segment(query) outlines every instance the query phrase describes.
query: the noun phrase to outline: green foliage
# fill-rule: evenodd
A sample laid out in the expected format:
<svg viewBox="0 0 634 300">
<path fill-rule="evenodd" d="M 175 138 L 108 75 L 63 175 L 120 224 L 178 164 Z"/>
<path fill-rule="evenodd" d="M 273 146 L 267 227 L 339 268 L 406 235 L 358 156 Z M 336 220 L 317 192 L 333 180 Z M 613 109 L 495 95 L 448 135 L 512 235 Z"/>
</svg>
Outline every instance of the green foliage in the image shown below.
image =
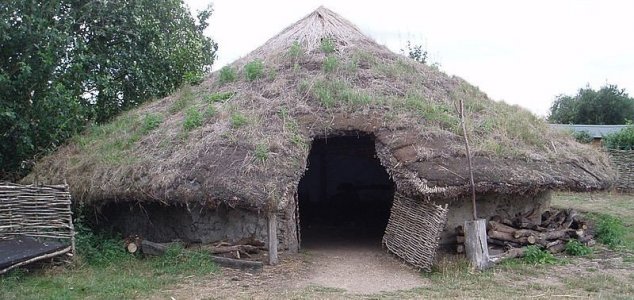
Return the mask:
<svg viewBox="0 0 634 300">
<path fill-rule="evenodd" d="M 428 60 L 428 51 L 423 49 L 423 45 L 412 45 L 410 41 L 407 41 L 406 49 L 401 49 L 401 52 L 417 62 L 424 64 L 426 64 Z"/>
<path fill-rule="evenodd" d="M 322 66 L 324 71 L 329 73 L 335 71 L 338 67 L 339 62 L 336 56 L 332 56 L 330 55 L 326 57 L 323 62 L 323 66 Z"/>
<path fill-rule="evenodd" d="M 336 80 L 323 80 L 315 82 L 315 83 L 312 89 L 312 94 L 324 107 L 329 108 L 338 103 L 344 104 L 352 107 L 369 104 L 371 100 L 370 96 L 362 92 L 352 89 L 349 85 L 342 81 Z"/>
<path fill-rule="evenodd" d="M 206 100 L 211 103 L 220 102 L 224 102 L 230 99 L 235 93 L 233 92 L 216 92 L 218 93 L 211 94 L 206 97 Z"/>
<path fill-rule="evenodd" d="M 181 93 L 177 99 L 173 102 L 169 109 L 170 114 L 171 113 L 177 113 L 190 106 L 194 99 L 194 96 L 189 86 L 186 86 L 182 88 Z"/>
<path fill-rule="evenodd" d="M 630 124 L 628 126 L 615 133 L 609 134 L 603 137 L 603 143 L 606 148 L 611 149 L 618 149 L 627 150 L 634 149 L 634 125 Z"/>
<path fill-rule="evenodd" d="M 28 160 L 52 150 L 94 122 L 105 123 L 119 113 L 150 99 L 167 95 L 186 82 L 196 83 L 209 71 L 216 56 L 217 44 L 203 34 L 211 14 L 211 9 L 203 10 L 194 18 L 181 0 L 137 1 L 85 1 L 58 0 L 54 1 L 9 1 L 0 5 L 0 109 L 0 178 L 17 180 L 31 169 Z"/>
<path fill-rule="evenodd" d="M 593 137 L 586 131 L 579 131 L 577 132 L 573 132 L 573 136 L 577 142 L 587 144 L 592 142 L 593 141 Z"/>
<path fill-rule="evenodd" d="M 336 50 L 335 45 L 335 41 L 330 38 L 322 38 L 321 41 L 320 48 L 324 53 L 329 54 L 335 51 Z"/>
<path fill-rule="evenodd" d="M 212 105 L 208 105 L 204 112 L 203 117 L 206 119 L 208 119 L 215 116 L 217 113 L 217 112 L 216 108 Z"/>
<path fill-rule="evenodd" d="M 242 114 L 238 112 L 234 112 L 233 114 L 232 112 L 230 119 L 230 123 L 233 128 L 239 128 L 249 123 L 247 117 Z"/>
<path fill-rule="evenodd" d="M 625 226 L 622 220 L 616 217 L 610 215 L 604 214 L 599 214 L 595 216 L 596 236 L 598 241 L 608 246 L 609 248 L 614 249 L 619 246 L 623 245 L 626 232 Z"/>
<path fill-rule="evenodd" d="M 567 124 L 592 124 L 596 125 L 605 124 L 609 125 L 618 124 L 623 124 L 634 116 L 634 99 L 628 96 L 624 89 L 620 89 L 615 85 L 607 84 L 596 91 L 589 87 L 580 89 L 577 94 L 573 96 L 565 95 L 558 96 L 551 107 L 548 121 L 552 123 Z"/>
<path fill-rule="evenodd" d="M 201 83 L 204 78 L 204 73 L 201 71 L 188 71 L 190 72 L 186 72 L 183 76 L 183 82 L 190 85 L 197 85 Z"/>
<path fill-rule="evenodd" d="M 268 145 L 264 144 L 258 144 L 256 146 L 254 154 L 256 159 L 259 161 L 263 162 L 267 160 L 269 156 L 269 149 Z"/>
<path fill-rule="evenodd" d="M 244 68 L 245 76 L 248 81 L 253 81 L 260 78 L 264 75 L 264 65 L 262 61 L 260 60 L 253 60 L 245 65 Z"/>
<path fill-rule="evenodd" d="M 75 220 L 76 242 L 77 253 L 82 259 L 85 262 L 91 266 L 100 267 L 105 267 L 114 264 L 129 261 L 132 257 L 124 249 L 121 237 L 115 234 L 104 232 L 94 232 L 87 223 L 83 212 L 80 212 Z"/>
<path fill-rule="evenodd" d="M 524 253 L 524 257 L 522 259 L 525 263 L 534 264 L 555 264 L 559 262 L 550 252 L 540 249 L 538 246 L 532 245 L 527 247 Z"/>
<path fill-rule="evenodd" d="M 565 250 L 568 254 L 576 256 L 585 256 L 590 254 L 593 252 L 591 248 L 587 246 L 576 240 L 571 240 L 566 243 Z"/>
<path fill-rule="evenodd" d="M 236 71 L 231 67 L 229 66 L 224 66 L 219 72 L 219 78 L 218 80 L 221 85 L 227 83 L 235 81 L 237 77 Z"/>
<path fill-rule="evenodd" d="M 162 116 L 158 114 L 146 114 L 143 120 L 142 129 L 142 134 L 144 135 L 159 127 L 160 125 L 163 121 Z"/>
<path fill-rule="evenodd" d="M 185 116 L 183 124 L 183 128 L 186 132 L 191 131 L 191 130 L 201 126 L 203 122 L 203 118 L 201 114 L 195 107 L 191 107 L 185 112 Z"/>
</svg>

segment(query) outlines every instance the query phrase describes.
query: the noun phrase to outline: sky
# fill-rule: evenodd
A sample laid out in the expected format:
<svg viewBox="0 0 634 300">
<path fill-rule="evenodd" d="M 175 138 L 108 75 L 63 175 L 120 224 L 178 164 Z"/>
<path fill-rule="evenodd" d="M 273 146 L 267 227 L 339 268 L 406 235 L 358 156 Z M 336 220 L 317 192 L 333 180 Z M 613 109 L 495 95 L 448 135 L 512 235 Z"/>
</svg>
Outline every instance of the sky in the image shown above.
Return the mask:
<svg viewBox="0 0 634 300">
<path fill-rule="evenodd" d="M 217 69 L 249 53 L 285 28 L 322 5 L 336 12 L 356 25 L 367 35 L 397 53 L 410 41 L 414 44 L 421 44 L 429 52 L 431 61 L 440 64 L 441 71 L 463 78 L 489 95 L 492 99 L 522 106 L 540 116 L 546 116 L 555 97 L 562 94 L 575 95 L 579 88 L 587 86 L 597 89 L 607 84 L 616 84 L 634 96 L 634 19 L 631 15 L 634 10 L 634 1 L 615 0 L 589 1 L 585 0 L 531 1 L 454 0 L 444 1 L 346 1 L 278 0 L 256 1 L 234 0 L 184 0 L 194 12 L 212 3 L 214 10 L 207 33 L 219 44 L 218 59 L 213 67 Z"/>
</svg>

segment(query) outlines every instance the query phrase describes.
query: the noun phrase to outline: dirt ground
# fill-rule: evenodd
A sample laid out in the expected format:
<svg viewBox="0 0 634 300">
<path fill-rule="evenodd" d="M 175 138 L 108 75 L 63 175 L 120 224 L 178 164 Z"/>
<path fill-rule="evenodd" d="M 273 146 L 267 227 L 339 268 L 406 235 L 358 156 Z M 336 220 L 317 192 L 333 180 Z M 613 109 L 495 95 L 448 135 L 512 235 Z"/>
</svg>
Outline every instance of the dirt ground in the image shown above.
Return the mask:
<svg viewBox="0 0 634 300">
<path fill-rule="evenodd" d="M 301 254 L 283 256 L 278 266 L 265 266 L 261 272 L 253 273 L 223 268 L 221 274 L 198 282 L 189 282 L 178 286 L 174 289 L 165 291 L 157 298 L 195 299 L 234 298 L 267 299 L 282 297 L 287 298 L 301 298 L 304 293 L 311 294 L 317 292 L 337 292 L 338 297 L 358 295 L 368 295 L 423 287 L 430 283 L 414 269 L 408 266 L 379 247 L 364 245 L 327 244 L 322 246 L 316 246 L 303 250 Z"/>
</svg>

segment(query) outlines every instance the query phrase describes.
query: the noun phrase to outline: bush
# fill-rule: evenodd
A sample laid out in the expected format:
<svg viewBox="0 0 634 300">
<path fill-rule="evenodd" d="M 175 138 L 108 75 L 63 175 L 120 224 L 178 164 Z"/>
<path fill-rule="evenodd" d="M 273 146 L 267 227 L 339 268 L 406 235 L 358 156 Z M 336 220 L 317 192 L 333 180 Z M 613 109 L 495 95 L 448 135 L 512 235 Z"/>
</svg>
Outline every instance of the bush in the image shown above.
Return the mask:
<svg viewBox="0 0 634 300">
<path fill-rule="evenodd" d="M 571 240 L 567 242 L 565 249 L 566 253 L 576 256 L 583 256 L 591 254 L 593 252 L 592 248 L 589 247 L 576 240 Z"/>
<path fill-rule="evenodd" d="M 604 145 L 606 147 L 609 149 L 620 149 L 627 150 L 634 149 L 634 125 L 630 124 L 628 126 L 622 129 L 618 132 L 606 135 L 603 139 Z"/>
<path fill-rule="evenodd" d="M 624 243 L 624 238 L 626 233 L 626 229 L 622 220 L 616 217 L 604 214 L 602 214 L 597 216 L 596 221 L 596 236 L 598 241 L 612 249 L 616 248 Z"/>
<path fill-rule="evenodd" d="M 235 81 L 237 76 L 235 71 L 232 67 L 226 66 L 219 71 L 219 78 L 218 80 L 221 85 L 227 83 Z"/>
<path fill-rule="evenodd" d="M 79 213 L 75 221 L 76 241 L 77 254 L 89 265 L 99 267 L 104 267 L 112 264 L 129 260 L 132 256 L 124 250 L 121 237 L 115 234 L 104 232 L 95 232 L 88 226 L 82 213 Z"/>
<path fill-rule="evenodd" d="M 573 136 L 577 142 L 587 144 L 592 142 L 593 141 L 593 137 L 586 131 L 580 131 L 578 132 L 573 132 Z"/>
<path fill-rule="evenodd" d="M 189 131 L 193 129 L 202 125 L 202 123 L 203 119 L 201 114 L 196 108 L 192 107 L 185 112 L 185 117 L 183 125 L 183 127 L 185 131 Z"/>
<path fill-rule="evenodd" d="M 253 81 L 262 77 L 264 73 L 264 65 L 262 61 L 258 60 L 255 60 L 248 63 L 244 66 L 245 74 L 246 79 L 249 81 Z"/>
<path fill-rule="evenodd" d="M 550 252 L 540 249 L 538 246 L 532 245 L 527 247 L 524 254 L 523 261 L 530 264 L 555 264 L 559 262 Z"/>
</svg>

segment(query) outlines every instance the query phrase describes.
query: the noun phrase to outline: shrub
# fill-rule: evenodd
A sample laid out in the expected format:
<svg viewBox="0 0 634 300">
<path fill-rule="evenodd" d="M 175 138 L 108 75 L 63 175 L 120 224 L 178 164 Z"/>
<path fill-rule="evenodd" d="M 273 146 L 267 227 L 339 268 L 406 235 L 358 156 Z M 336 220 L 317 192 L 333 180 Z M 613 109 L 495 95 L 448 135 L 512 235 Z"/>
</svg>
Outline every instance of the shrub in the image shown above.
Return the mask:
<svg viewBox="0 0 634 300">
<path fill-rule="evenodd" d="M 189 131 L 193 129 L 202 125 L 203 119 L 201 114 L 196 108 L 192 107 L 185 112 L 185 117 L 183 125 L 183 127 L 185 131 Z"/>
<path fill-rule="evenodd" d="M 331 53 L 335 51 L 335 45 L 334 41 L 330 38 L 322 38 L 320 47 L 323 52 L 327 54 Z"/>
<path fill-rule="evenodd" d="M 189 71 L 183 75 L 183 81 L 188 84 L 193 85 L 197 85 L 201 83 L 204 77 L 204 74 L 200 71 Z"/>
<path fill-rule="evenodd" d="M 323 70 L 326 72 L 332 72 L 336 70 L 338 66 L 338 61 L 336 57 L 334 56 L 328 56 L 324 59 L 323 64 Z"/>
<path fill-rule="evenodd" d="M 142 134 L 146 134 L 155 129 L 159 127 L 163 120 L 161 115 L 157 114 L 146 114 L 143 120 L 142 129 Z"/>
<path fill-rule="evenodd" d="M 77 254 L 89 265 L 99 267 L 104 267 L 112 264 L 129 260 L 131 257 L 124 249 L 121 236 L 105 232 L 95 232 L 90 228 L 85 220 L 83 212 L 79 212 L 78 216 L 75 220 L 76 242 Z"/>
<path fill-rule="evenodd" d="M 576 256 L 583 256 L 591 254 L 593 252 L 591 248 L 587 246 L 576 240 L 571 240 L 566 243 L 566 245 L 565 250 L 568 254 Z"/>
<path fill-rule="evenodd" d="M 627 150 L 634 149 L 634 125 L 630 124 L 628 126 L 615 133 L 609 134 L 603 137 L 604 146 L 610 149 L 622 149 Z"/>
<path fill-rule="evenodd" d="M 234 128 L 238 128 L 243 126 L 247 124 L 248 123 L 248 119 L 243 114 L 236 112 L 235 112 L 231 114 L 230 122 L 232 127 Z"/>
<path fill-rule="evenodd" d="M 288 56 L 292 59 L 296 60 L 303 55 L 303 51 L 298 41 L 295 41 L 291 46 L 289 49 L 288 54 Z"/>
<path fill-rule="evenodd" d="M 622 220 L 616 217 L 604 214 L 602 214 L 597 216 L 596 221 L 596 236 L 598 241 L 606 245 L 610 248 L 613 249 L 623 244 L 626 231 L 624 224 Z"/>
<path fill-rule="evenodd" d="M 221 85 L 227 83 L 235 81 L 237 76 L 235 71 L 232 67 L 228 66 L 224 66 L 219 72 L 219 78 L 218 80 Z"/>
<path fill-rule="evenodd" d="M 235 93 L 233 92 L 220 92 L 212 94 L 211 94 L 206 97 L 206 100 L 211 103 L 218 102 L 223 102 L 230 99 Z"/>
<path fill-rule="evenodd" d="M 549 252 L 541 249 L 538 246 L 532 245 L 527 247 L 524 254 L 523 261 L 530 264 L 555 264 L 559 261 Z"/>
<path fill-rule="evenodd" d="M 593 138 L 587 131 L 581 131 L 577 132 L 573 132 L 573 136 L 577 142 L 587 144 L 592 142 Z"/>
<path fill-rule="evenodd" d="M 262 77 L 264 73 L 264 65 L 262 61 L 258 60 L 254 60 L 244 65 L 245 76 L 248 81 L 253 81 Z"/>
</svg>

